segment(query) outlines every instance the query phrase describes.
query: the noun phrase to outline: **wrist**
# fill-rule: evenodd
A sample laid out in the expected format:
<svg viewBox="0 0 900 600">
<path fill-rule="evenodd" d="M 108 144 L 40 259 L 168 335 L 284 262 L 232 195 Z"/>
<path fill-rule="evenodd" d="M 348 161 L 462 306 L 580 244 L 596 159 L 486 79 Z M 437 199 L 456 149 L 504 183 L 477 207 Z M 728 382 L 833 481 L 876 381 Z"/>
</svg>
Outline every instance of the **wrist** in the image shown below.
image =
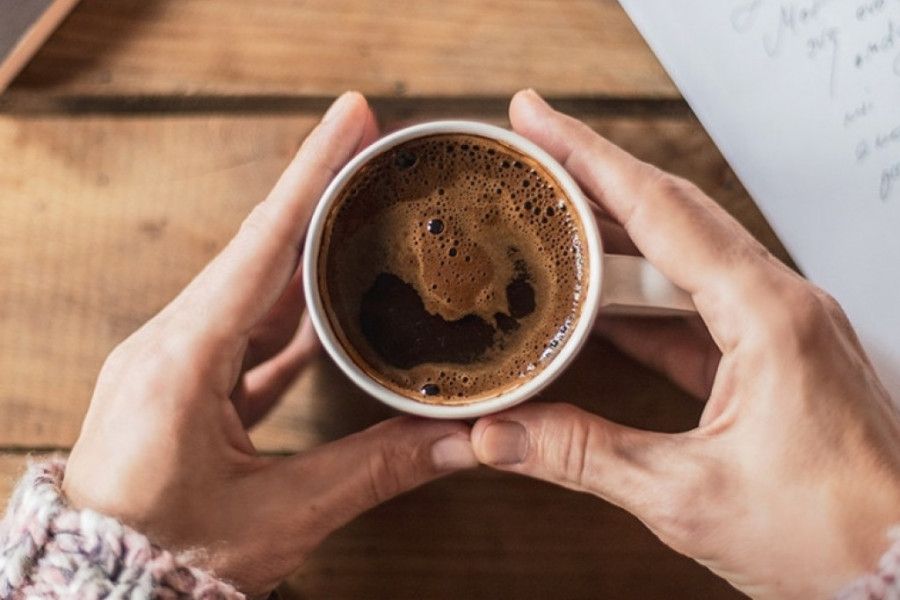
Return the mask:
<svg viewBox="0 0 900 600">
<path fill-rule="evenodd" d="M 169 595 L 190 598 L 212 596 L 224 598 L 244 598 L 234 588 L 150 542 L 146 536 L 112 518 L 90 510 L 79 510 L 70 506 L 60 489 L 66 462 L 58 458 L 30 466 L 14 492 L 3 522 L 0 561 L 9 567 L 0 572 L 0 597 L 57 597 L 74 595 L 79 597 L 128 596 L 152 597 Z"/>
<path fill-rule="evenodd" d="M 852 483 L 848 481 L 840 487 L 843 491 L 835 500 L 834 522 L 842 542 L 844 558 L 841 570 L 834 570 L 838 580 L 830 591 L 846 589 L 857 582 L 879 577 L 885 559 L 890 560 L 890 556 L 900 557 L 900 478 L 892 473 L 879 472 L 867 477 L 856 474 Z M 895 564 L 891 572 L 891 577 L 900 577 L 900 565 Z"/>
<path fill-rule="evenodd" d="M 834 596 L 836 600 L 853 600 L 857 598 L 877 598 L 896 597 L 900 592 L 900 527 L 895 527 L 888 534 L 889 546 L 879 557 L 877 567 L 863 575 L 854 579 L 839 590 Z"/>
</svg>

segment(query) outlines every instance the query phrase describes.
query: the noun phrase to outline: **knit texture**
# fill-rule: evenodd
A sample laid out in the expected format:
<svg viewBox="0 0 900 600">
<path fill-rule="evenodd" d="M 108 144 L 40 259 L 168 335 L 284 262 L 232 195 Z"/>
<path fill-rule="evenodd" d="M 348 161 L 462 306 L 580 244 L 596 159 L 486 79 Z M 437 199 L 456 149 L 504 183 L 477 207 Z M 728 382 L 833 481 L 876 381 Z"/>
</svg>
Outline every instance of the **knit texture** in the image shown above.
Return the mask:
<svg viewBox="0 0 900 600">
<path fill-rule="evenodd" d="M 890 531 L 891 546 L 880 559 L 877 571 L 860 578 L 849 585 L 836 596 L 836 600 L 900 600 L 900 527 L 896 527 Z"/>
<path fill-rule="evenodd" d="M 5 516 L 0 524 L 0 599 L 47 598 L 76 598 L 89 600 L 102 598 L 129 599 L 244 599 L 243 594 L 201 570 L 190 566 L 172 554 L 154 545 L 143 535 L 111 518 L 89 510 L 76 510 L 68 506 L 61 490 L 65 462 L 59 458 L 31 465 L 13 493 Z"/>
<path fill-rule="evenodd" d="M 65 462 L 61 458 L 31 465 L 13 493 L 6 514 L 0 524 L 0 598 L 15 600 L 36 598 L 123 599 L 187 599 L 224 600 L 245 599 L 243 595 L 227 584 L 153 544 L 143 535 L 111 518 L 89 510 L 76 510 L 68 506 L 61 491 Z M 878 570 L 855 581 L 835 596 L 836 600 L 900 600 L 900 527 L 890 532 L 892 545 L 880 560 Z"/>
</svg>

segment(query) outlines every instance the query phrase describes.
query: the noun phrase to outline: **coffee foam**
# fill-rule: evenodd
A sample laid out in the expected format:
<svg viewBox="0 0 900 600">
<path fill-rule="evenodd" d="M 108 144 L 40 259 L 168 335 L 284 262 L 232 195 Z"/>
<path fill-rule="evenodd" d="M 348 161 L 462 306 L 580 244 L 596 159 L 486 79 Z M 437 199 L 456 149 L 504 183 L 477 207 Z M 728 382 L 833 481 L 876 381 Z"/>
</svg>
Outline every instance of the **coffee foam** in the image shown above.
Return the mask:
<svg viewBox="0 0 900 600">
<path fill-rule="evenodd" d="M 475 136 L 447 134 L 411 140 L 374 158 L 352 178 L 327 223 L 319 262 L 324 305 L 343 345 L 363 369 L 393 390 L 420 401 L 443 404 L 463 404 L 487 398 L 522 384 L 541 370 L 564 343 L 578 318 L 586 271 L 584 233 L 571 204 L 552 177 L 539 164 L 496 141 Z M 442 329 L 441 321 L 471 325 L 461 335 L 429 335 Z M 373 346 L 387 348 L 394 342 L 422 348 L 411 355 L 400 346 L 390 357 Z M 406 311 L 415 331 L 405 331 L 403 314 L 390 316 L 394 309 Z M 415 365 L 417 355 L 427 356 L 433 350 L 438 359 Z M 383 330 L 389 320 L 393 329 Z"/>
</svg>

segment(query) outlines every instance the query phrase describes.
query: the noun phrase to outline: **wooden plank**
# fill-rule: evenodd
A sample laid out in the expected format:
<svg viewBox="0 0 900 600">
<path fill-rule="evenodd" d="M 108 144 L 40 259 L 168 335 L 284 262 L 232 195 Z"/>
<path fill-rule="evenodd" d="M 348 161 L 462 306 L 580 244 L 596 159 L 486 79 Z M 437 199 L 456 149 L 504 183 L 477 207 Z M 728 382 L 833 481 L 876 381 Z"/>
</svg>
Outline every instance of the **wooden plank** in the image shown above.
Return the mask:
<svg viewBox="0 0 900 600">
<path fill-rule="evenodd" d="M 84 0 L 14 84 L 13 90 L 72 95 L 248 94 L 332 96 L 350 87 L 379 96 L 506 95 L 530 85 L 552 95 L 572 95 L 671 98 L 679 94 L 615 0 L 540 0 L 376 2 L 365 0 L 269 0 L 265 3 L 236 0 Z"/>
<path fill-rule="evenodd" d="M 21 477 L 24 472 L 27 456 L 20 454 L 6 453 L 0 452 L 0 506 L 6 507 L 7 501 L 12 491 L 17 480 Z"/>
<path fill-rule="evenodd" d="M 369 512 L 328 539 L 281 589 L 285 598 L 513 598 L 703 598 L 712 600 L 743 597 L 703 568 L 663 547 L 637 520 L 598 499 L 534 481 L 481 469 L 435 482 Z M 22 455 L 0 455 L 0 499 L 6 497 L 25 460 Z"/>
<path fill-rule="evenodd" d="M 309 117 L 291 118 L 199 119 L 4 119 L 0 124 L 2 155 L 13 158 L 0 163 L 0 206 L 5 214 L 0 241 L 0 364 L 0 420 L 0 445 L 35 446 L 67 446 L 74 442 L 98 369 L 112 347 L 163 306 L 230 237 L 244 214 L 265 194 L 313 122 Z"/>
<path fill-rule="evenodd" d="M 74 442 L 99 368 L 110 349 L 170 300 L 229 238 L 251 206 L 263 197 L 315 119 L 309 115 L 279 116 L 214 116 L 166 117 L 0 118 L 0 192 L 0 211 L 5 216 L 0 232 L 0 401 L 0 447 L 68 447 Z M 785 258 L 783 249 L 700 127 L 690 118 L 592 118 L 589 123 L 641 157 L 695 180 L 734 213 L 775 252 Z M 349 384 L 324 360 L 307 372 L 253 437 L 264 450 L 294 450 L 354 430 L 388 413 Z M 597 410 L 610 410 L 625 419 L 635 416 L 635 406 L 646 405 L 647 418 L 662 428 L 687 428 L 696 420 L 697 407 L 683 402 L 662 402 L 662 398 L 683 397 L 667 384 L 649 375 L 596 341 L 548 396 L 582 403 Z M 597 402 L 609 402 L 609 385 L 619 389 L 616 400 L 626 409 L 605 408 Z M 626 392 L 627 384 L 637 382 L 638 391 Z"/>
</svg>

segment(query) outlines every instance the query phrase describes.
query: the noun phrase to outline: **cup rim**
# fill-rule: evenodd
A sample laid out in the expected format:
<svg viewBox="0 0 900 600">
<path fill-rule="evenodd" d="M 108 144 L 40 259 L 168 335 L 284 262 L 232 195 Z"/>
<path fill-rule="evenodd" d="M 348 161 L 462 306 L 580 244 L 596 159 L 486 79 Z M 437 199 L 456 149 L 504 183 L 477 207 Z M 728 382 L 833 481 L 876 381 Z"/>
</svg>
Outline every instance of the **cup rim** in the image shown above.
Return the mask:
<svg viewBox="0 0 900 600">
<path fill-rule="evenodd" d="M 418 124 L 398 130 L 376 141 L 360 152 L 342 168 L 327 187 L 315 209 L 307 231 L 302 262 L 304 292 L 311 321 L 325 349 L 343 372 L 365 392 L 391 407 L 402 412 L 423 417 L 445 419 L 467 419 L 494 413 L 516 405 L 536 395 L 568 367 L 588 338 L 600 306 L 603 260 L 603 250 L 598 227 L 591 205 L 571 175 L 548 153 L 523 136 L 504 128 L 476 121 L 462 120 L 441 120 Z M 491 398 L 463 405 L 442 405 L 419 402 L 393 391 L 366 373 L 343 348 L 324 308 L 318 288 L 318 258 L 328 216 L 348 181 L 372 158 L 408 141 L 437 134 L 462 134 L 486 137 L 507 145 L 538 162 L 555 178 L 577 211 L 583 227 L 588 251 L 588 270 L 587 289 L 578 321 L 560 350 L 540 372 L 525 383 Z"/>
</svg>

